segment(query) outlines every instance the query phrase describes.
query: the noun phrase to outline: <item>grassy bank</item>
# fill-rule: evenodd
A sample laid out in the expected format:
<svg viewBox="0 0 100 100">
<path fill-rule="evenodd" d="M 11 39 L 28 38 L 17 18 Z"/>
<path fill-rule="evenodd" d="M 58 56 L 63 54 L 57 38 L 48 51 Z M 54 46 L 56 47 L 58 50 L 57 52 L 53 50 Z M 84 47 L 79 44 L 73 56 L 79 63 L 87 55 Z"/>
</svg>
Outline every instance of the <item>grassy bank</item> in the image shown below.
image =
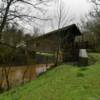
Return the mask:
<svg viewBox="0 0 100 100">
<path fill-rule="evenodd" d="M 2 94 L 0 94 L 0 100 L 100 100 L 100 54 L 92 54 L 92 57 L 97 61 L 96 63 L 84 68 L 82 66 L 81 68 L 76 66 L 72 65 L 63 64 L 49 71 L 43 75 L 36 79 L 36 80 L 26 84 L 23 86 L 21 86 L 6 92 Z"/>
</svg>

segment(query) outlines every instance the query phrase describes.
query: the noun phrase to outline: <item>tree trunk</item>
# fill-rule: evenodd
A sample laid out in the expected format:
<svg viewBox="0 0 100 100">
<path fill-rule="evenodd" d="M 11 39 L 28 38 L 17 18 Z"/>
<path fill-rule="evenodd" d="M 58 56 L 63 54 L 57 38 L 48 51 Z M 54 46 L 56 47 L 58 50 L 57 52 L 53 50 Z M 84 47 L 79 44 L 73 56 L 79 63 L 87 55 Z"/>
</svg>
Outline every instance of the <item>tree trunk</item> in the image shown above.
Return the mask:
<svg viewBox="0 0 100 100">
<path fill-rule="evenodd" d="M 0 30 L 0 41 L 2 37 L 2 32 L 4 28 L 6 23 L 7 17 L 10 7 L 11 4 L 13 0 L 9 0 L 11 1 L 7 3 L 7 6 L 5 10 L 6 10 L 5 13 L 5 14 L 1 23 Z"/>
<path fill-rule="evenodd" d="M 8 71 L 5 67 L 4 69 L 5 75 L 7 87 L 7 91 L 8 90 L 10 89 L 9 78 L 9 68 Z"/>
</svg>

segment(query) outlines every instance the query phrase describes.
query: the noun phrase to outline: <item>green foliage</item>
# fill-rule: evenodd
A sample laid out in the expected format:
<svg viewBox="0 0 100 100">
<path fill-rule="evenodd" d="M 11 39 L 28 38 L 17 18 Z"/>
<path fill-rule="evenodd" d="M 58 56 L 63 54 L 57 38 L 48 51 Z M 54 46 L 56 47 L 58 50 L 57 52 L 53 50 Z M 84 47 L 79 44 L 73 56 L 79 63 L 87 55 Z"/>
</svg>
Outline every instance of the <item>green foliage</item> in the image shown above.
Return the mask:
<svg viewBox="0 0 100 100">
<path fill-rule="evenodd" d="M 15 26 L 13 24 L 13 26 L 8 28 L 8 29 L 3 32 L 2 37 L 3 42 L 11 45 L 15 46 L 21 42 L 22 42 L 24 37 L 23 30 L 19 29 Z"/>
<path fill-rule="evenodd" d="M 26 34 L 24 34 L 22 29 L 18 29 L 17 25 L 15 24 L 11 26 L 8 24 L 7 24 L 5 28 L 3 33 L 2 34 L 2 42 L 5 44 L 0 44 L 0 64 L 5 64 L 3 63 L 7 64 L 10 63 L 8 64 L 22 65 L 27 63 L 27 59 L 26 61 L 27 57 L 25 53 L 25 47 L 26 45 L 28 50 L 30 46 L 30 44 L 29 40 L 31 39 L 31 35 L 29 34 L 24 35 Z M 33 58 L 30 56 L 30 58 L 27 58 L 29 59 Z M 12 48 L 12 46 L 14 47 L 16 48 Z M 32 55 L 32 53 L 29 54 Z M 5 45 L 6 44 L 8 45 Z"/>
<path fill-rule="evenodd" d="M 23 48 L 15 48 L 17 49 L 13 48 L 9 47 L 10 46 L 0 45 L 0 62 L 1 66 L 3 64 L 9 65 L 7 64 L 16 65 L 26 65 L 27 64 L 27 60 L 28 58 L 28 61 L 32 61 L 29 63 L 33 62 L 33 56 L 34 56 L 36 55 L 32 53 L 34 52 L 28 52 L 29 56 L 27 59 L 27 55 L 25 53 L 25 49 Z"/>
<path fill-rule="evenodd" d="M 51 70 L 45 74 L 41 76 L 37 79 L 23 86 L 21 86 L 6 92 L 0 95 L 0 100 L 100 100 L 100 54 L 94 53 L 95 54 L 91 54 L 97 61 L 96 60 L 95 64 L 85 67 L 86 68 L 81 67 L 81 68 L 76 66 L 63 64 Z"/>
<path fill-rule="evenodd" d="M 33 58 L 34 60 L 36 56 L 36 52 L 34 51 L 30 51 L 29 54 L 32 61 Z"/>
<path fill-rule="evenodd" d="M 21 49 L 15 49 L 8 46 L 2 45 L 0 45 L 0 64 L 22 64 L 26 62 L 25 59 L 26 61 L 25 57 L 26 59 L 25 54 L 25 50 Z"/>
<path fill-rule="evenodd" d="M 97 60 L 97 58 L 92 56 L 93 55 L 89 55 L 88 61 L 89 65 L 95 64 Z"/>
<path fill-rule="evenodd" d="M 22 65 L 26 64 L 26 60 L 27 58 L 25 54 L 25 50 L 24 50 L 20 48 L 19 48 L 15 50 L 13 56 L 12 63 L 16 65 Z"/>
<path fill-rule="evenodd" d="M 6 64 L 10 63 L 10 62 L 12 58 L 12 56 L 11 56 L 13 53 L 13 49 L 4 45 L 0 45 L 0 64 L 4 64 L 6 61 Z"/>
</svg>

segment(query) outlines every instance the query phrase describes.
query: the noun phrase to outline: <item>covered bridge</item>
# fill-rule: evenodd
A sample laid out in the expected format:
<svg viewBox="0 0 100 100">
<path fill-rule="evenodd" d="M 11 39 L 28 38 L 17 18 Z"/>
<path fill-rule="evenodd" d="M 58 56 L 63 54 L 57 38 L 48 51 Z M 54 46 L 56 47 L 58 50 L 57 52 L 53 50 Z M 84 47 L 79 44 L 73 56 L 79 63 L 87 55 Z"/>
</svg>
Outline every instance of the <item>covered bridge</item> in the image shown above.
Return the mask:
<svg viewBox="0 0 100 100">
<path fill-rule="evenodd" d="M 74 24 L 73 24 L 71 25 L 70 25 L 66 27 L 64 27 L 54 31 L 48 33 L 35 38 L 35 39 L 32 40 L 30 44 L 30 49 L 37 52 L 50 53 L 56 53 L 58 49 L 59 47 L 60 49 L 58 50 L 62 53 L 60 53 L 62 56 L 62 60 L 65 61 L 74 61 L 78 60 L 79 51 L 80 47 L 79 49 L 77 45 L 76 47 L 75 40 L 75 38 L 80 35 L 81 35 L 81 33 L 78 27 Z"/>
</svg>

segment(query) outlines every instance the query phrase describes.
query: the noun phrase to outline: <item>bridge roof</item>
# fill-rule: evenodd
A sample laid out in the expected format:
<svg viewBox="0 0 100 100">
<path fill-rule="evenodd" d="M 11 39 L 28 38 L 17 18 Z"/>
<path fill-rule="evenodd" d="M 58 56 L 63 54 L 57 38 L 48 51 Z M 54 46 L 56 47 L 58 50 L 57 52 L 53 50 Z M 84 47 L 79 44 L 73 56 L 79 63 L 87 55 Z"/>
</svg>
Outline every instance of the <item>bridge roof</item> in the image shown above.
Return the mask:
<svg viewBox="0 0 100 100">
<path fill-rule="evenodd" d="M 36 39 L 48 37 L 48 36 L 56 34 L 54 35 L 57 35 L 62 36 L 63 34 L 63 36 L 67 34 L 65 33 L 73 34 L 75 36 L 81 35 L 81 33 L 78 27 L 74 24 L 61 28 L 58 29 L 47 33 L 39 36 L 34 39 Z"/>
</svg>

